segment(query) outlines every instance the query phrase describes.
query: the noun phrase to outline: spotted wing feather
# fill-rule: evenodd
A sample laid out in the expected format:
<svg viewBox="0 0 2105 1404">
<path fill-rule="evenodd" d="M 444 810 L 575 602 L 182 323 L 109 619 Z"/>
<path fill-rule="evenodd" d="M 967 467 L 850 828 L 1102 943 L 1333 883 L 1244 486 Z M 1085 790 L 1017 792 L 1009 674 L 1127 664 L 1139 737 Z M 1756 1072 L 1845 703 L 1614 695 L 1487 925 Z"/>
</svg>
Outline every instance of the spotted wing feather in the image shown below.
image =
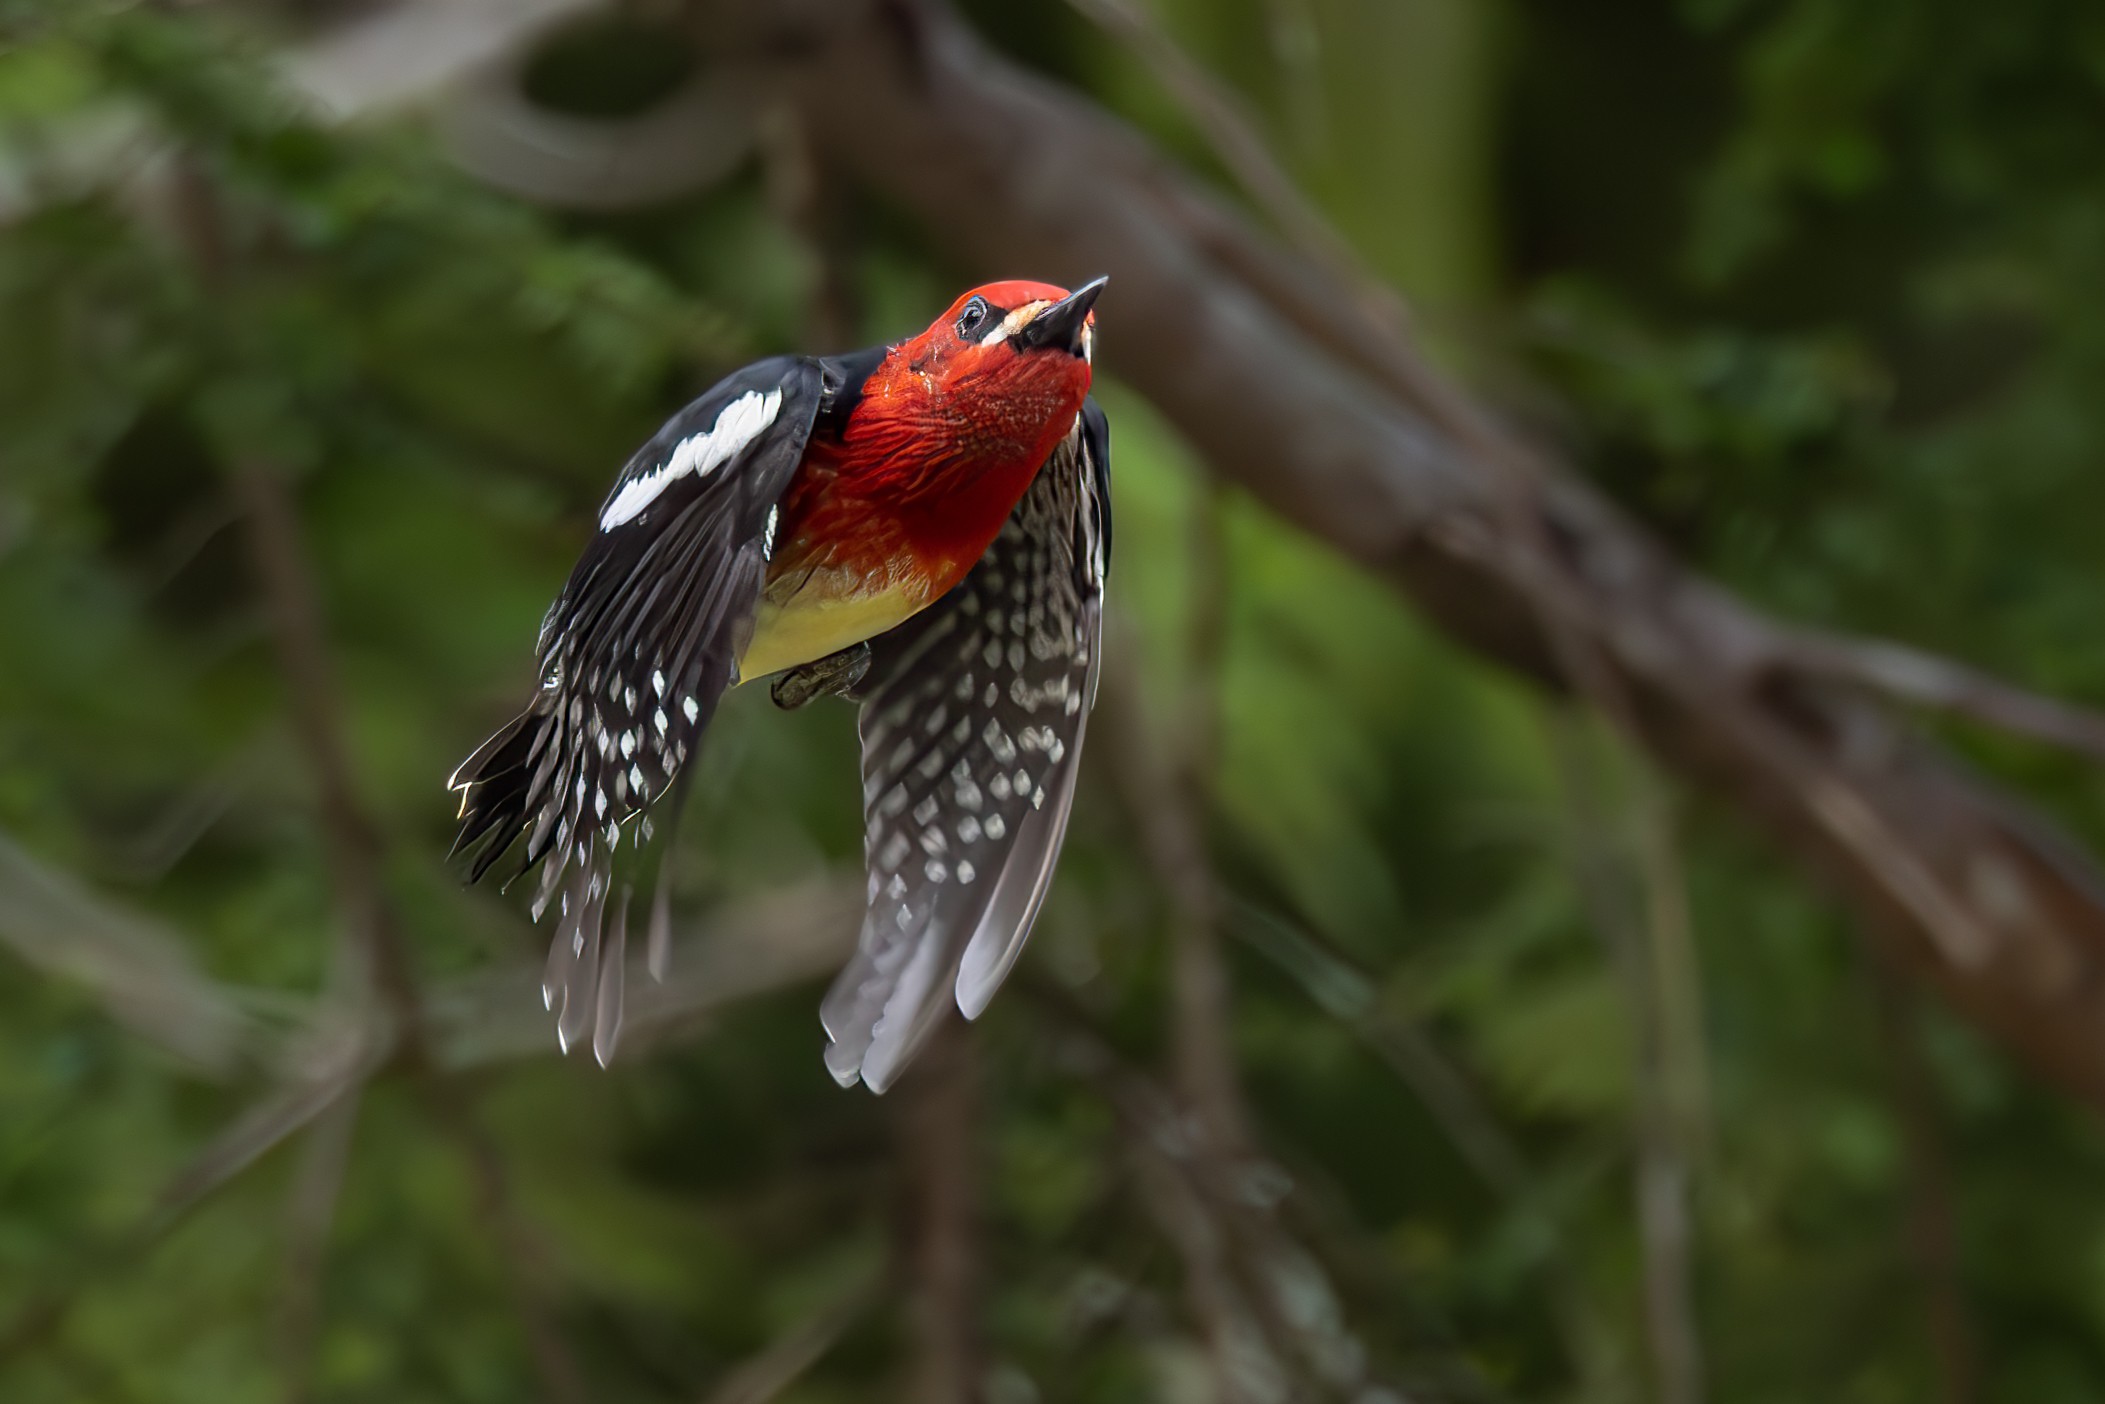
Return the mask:
<svg viewBox="0 0 2105 1404">
<path fill-rule="evenodd" d="M 779 357 L 735 373 L 675 416 L 627 463 L 600 510 L 598 529 L 541 628 L 538 650 L 541 687 L 525 711 L 464 762 L 448 784 L 461 793 L 461 824 L 454 851 L 468 856 L 472 881 L 516 850 L 515 877 L 541 865 L 533 908 L 537 921 L 553 903 L 559 916 L 543 987 L 566 1049 L 591 1034 L 602 1061 L 610 1054 L 618 1023 L 627 895 L 610 892 L 624 825 L 664 798 L 696 750 L 748 637 L 764 580 L 777 502 L 800 460 L 828 385 L 821 362 Z M 601 952 L 602 928 L 611 898 L 618 919 Z"/>
<path fill-rule="evenodd" d="M 1038 474 L 997 539 L 968 577 L 941 602 L 872 642 L 872 664 L 860 695 L 869 900 L 856 954 L 822 1004 L 829 1067 L 839 1081 L 884 1091 L 944 1012 L 946 988 L 969 1019 L 982 1011 L 1018 957 L 1049 886 L 1071 809 L 1082 741 L 1100 667 L 1102 592 L 1109 547 L 1108 429 L 1093 401 Z"/>
</svg>

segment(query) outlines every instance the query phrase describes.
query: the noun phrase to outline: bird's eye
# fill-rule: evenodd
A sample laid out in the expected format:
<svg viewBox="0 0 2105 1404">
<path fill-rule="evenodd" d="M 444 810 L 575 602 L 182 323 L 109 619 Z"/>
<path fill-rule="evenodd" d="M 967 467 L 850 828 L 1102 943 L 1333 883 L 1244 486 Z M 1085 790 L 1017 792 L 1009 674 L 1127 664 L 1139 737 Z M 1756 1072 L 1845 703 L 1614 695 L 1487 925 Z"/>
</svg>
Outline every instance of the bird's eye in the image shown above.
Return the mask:
<svg viewBox="0 0 2105 1404">
<path fill-rule="evenodd" d="M 957 319 L 956 328 L 959 338 L 969 340 L 974 338 L 987 319 L 990 309 L 982 298 L 975 296 L 968 303 Z"/>
</svg>

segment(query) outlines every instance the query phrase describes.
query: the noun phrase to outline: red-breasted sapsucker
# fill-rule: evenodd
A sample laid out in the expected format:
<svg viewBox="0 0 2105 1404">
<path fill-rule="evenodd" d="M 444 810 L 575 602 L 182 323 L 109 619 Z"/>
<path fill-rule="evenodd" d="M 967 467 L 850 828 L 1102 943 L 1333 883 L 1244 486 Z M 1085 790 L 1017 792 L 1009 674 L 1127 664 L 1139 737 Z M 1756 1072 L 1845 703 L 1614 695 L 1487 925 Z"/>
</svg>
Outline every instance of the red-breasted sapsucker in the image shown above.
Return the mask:
<svg viewBox="0 0 2105 1404">
<path fill-rule="evenodd" d="M 868 899 L 857 951 L 822 1003 L 829 1068 L 840 1082 L 885 1090 L 942 1014 L 948 986 L 966 1017 L 977 1017 L 1015 962 L 1046 894 L 1068 820 L 1085 722 L 1097 688 L 1103 586 L 1110 542 L 1107 424 L 1089 394 L 1098 280 L 1072 292 L 1026 280 L 989 284 L 963 296 L 918 337 L 844 356 L 771 358 L 731 375 L 676 415 L 626 464 L 599 513 L 596 533 L 539 630 L 540 686 L 527 708 L 466 760 L 448 783 L 462 794 L 456 853 L 468 854 L 472 882 L 518 846 L 517 876 L 541 864 L 533 913 L 560 912 L 543 987 L 566 1049 L 589 1037 L 605 1062 L 620 1031 L 629 888 L 614 873 L 626 829 L 633 851 L 650 837 L 653 807 L 677 814 L 697 747 L 725 688 L 772 673 L 782 706 L 837 692 L 860 703 Z M 649 931 L 652 969 L 663 970 L 666 884 L 661 874 Z"/>
</svg>

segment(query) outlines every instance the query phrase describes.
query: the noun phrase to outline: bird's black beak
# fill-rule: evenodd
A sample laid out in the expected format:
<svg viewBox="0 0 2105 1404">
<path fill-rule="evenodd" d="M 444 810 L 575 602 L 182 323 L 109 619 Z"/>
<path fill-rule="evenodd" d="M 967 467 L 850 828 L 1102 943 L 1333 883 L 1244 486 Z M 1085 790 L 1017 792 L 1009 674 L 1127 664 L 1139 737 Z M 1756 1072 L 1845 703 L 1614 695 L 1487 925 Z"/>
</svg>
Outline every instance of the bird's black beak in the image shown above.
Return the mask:
<svg viewBox="0 0 2105 1404">
<path fill-rule="evenodd" d="M 1108 277 L 1099 277 L 1071 293 L 1061 301 L 1048 308 L 1018 331 L 1013 338 L 1019 349 L 1026 350 L 1039 347 L 1058 347 L 1078 356 L 1084 355 L 1084 332 L 1087 316 L 1108 281 Z"/>
</svg>

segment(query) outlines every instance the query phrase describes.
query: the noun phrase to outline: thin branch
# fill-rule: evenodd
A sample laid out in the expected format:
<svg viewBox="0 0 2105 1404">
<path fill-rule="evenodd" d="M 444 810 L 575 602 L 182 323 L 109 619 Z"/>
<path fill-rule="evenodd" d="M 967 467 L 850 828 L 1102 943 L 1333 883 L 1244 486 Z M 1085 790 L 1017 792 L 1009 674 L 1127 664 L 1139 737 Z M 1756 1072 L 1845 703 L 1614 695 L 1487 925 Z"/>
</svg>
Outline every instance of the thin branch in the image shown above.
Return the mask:
<svg viewBox="0 0 2105 1404">
<path fill-rule="evenodd" d="M 1228 1164 L 1245 1154 L 1249 1138 L 1232 1048 L 1227 975 L 1218 949 L 1218 889 L 1204 833 L 1219 742 L 1219 674 L 1225 641 L 1228 588 L 1221 493 L 1209 485 L 1199 495 L 1189 533 L 1192 560 L 1187 573 L 1192 600 L 1186 682 L 1168 739 L 1155 736 L 1141 691 L 1121 669 L 1107 682 L 1102 711 L 1123 795 L 1150 865 L 1162 883 L 1171 905 L 1172 987 L 1172 1041 L 1175 1083 L 1203 1144 Z M 1138 631 L 1123 612 L 1112 619 L 1117 652 L 1128 659 L 1145 656 Z"/>
<path fill-rule="evenodd" d="M 804 324 L 812 350 L 829 353 L 849 349 L 858 340 L 860 320 L 850 221 L 841 207 L 841 194 L 820 163 L 806 131 L 802 114 L 793 105 L 778 102 L 765 109 L 758 124 L 766 191 L 772 211 L 802 242 L 812 270 Z"/>
<path fill-rule="evenodd" d="M 306 1051 L 292 1053 L 295 1075 L 220 1133 L 163 1191 L 155 1215 L 156 1223 L 183 1214 L 209 1194 L 228 1183 L 285 1140 L 304 1129 L 365 1083 L 390 1056 L 390 1044 L 372 1036 L 369 1028 L 355 1026 L 313 1036 Z"/>
<path fill-rule="evenodd" d="M 1344 1321 L 1338 1295 L 1315 1256 L 1282 1230 L 1275 1208 L 1292 1186 L 1274 1166 L 1263 1176 L 1210 1154 L 1194 1138 L 1181 1101 L 1143 1072 L 1123 1063 L 1064 995 L 1040 984 L 1025 984 L 1032 1001 L 1058 1025 L 1063 1063 L 1075 1075 L 1097 1088 L 1128 1129 L 1128 1145 L 1142 1160 L 1141 1188 L 1198 1289 L 1216 1302 L 1230 1343 L 1231 1391 L 1221 1398 L 1258 1401 L 1307 1397 L 1293 1391 L 1297 1374 L 1325 1393 L 1356 1400 L 1376 1388 L 1395 1388 L 1376 1380 L 1366 1347 Z"/>
<path fill-rule="evenodd" d="M 282 474 L 272 466 L 252 459 L 236 466 L 232 475 L 237 496 L 243 506 L 252 556 L 262 585 L 299 739 L 319 791 L 320 814 L 350 969 L 342 987 L 354 993 L 369 987 L 379 990 L 400 1022 L 405 1050 L 418 1054 L 421 1036 L 414 976 L 384 892 L 380 836 L 357 795 L 337 706 L 338 697 L 317 590 L 305 558 L 297 509 Z"/>
<path fill-rule="evenodd" d="M 391 1056 L 387 1029 L 370 1024 L 339 1000 L 304 998 L 222 984 L 189 966 L 163 965 L 169 954 L 187 963 L 182 934 L 94 896 L 15 849 L 0 835 L 0 939 L 42 955 L 64 953 L 67 962 L 53 971 L 65 978 L 87 963 L 122 977 L 123 999 L 109 993 L 112 1014 L 150 1042 L 180 1054 L 209 1047 L 215 1071 L 238 1064 L 271 1069 L 302 1068 L 301 1078 L 320 1076 L 352 1045 L 375 1070 Z M 849 952 L 863 899 L 861 876 L 817 879 L 694 914 L 664 983 L 650 982 L 636 969 L 624 1045 L 628 1057 L 694 1037 L 727 1007 L 832 973 Z M 558 1053 L 538 993 L 543 963 L 524 959 L 434 982 L 420 991 L 419 1019 L 432 1065 L 455 1074 L 517 1059 Z M 15 881 L 26 874 L 65 893 L 62 918 L 47 917 Z M 135 951 L 121 934 L 107 949 L 101 945 L 103 927 L 127 934 L 136 925 L 148 940 Z M 230 1027 L 202 1045 L 190 1041 L 223 1019 Z M 135 980 L 151 1012 L 140 1015 L 128 989 Z M 161 1002 L 178 1011 L 167 1016 L 151 1008 Z M 194 1023 L 190 1011 L 210 1011 Z"/>
<path fill-rule="evenodd" d="M 1679 1114 L 1672 1079 L 1673 1034 L 1652 930 L 1617 887 L 1617 860 L 1604 841 L 1601 787 L 1577 727 L 1564 718 L 1552 718 L 1551 735 L 1563 788 L 1570 805 L 1569 828 L 1578 884 L 1596 930 L 1621 981 L 1634 1030 L 1632 1072 L 1635 1107 L 1633 1122 L 1635 1200 L 1643 1264 L 1644 1320 L 1659 1404 L 1701 1404 L 1704 1395 L 1701 1345 L 1693 1305 L 1687 1124 Z"/>
<path fill-rule="evenodd" d="M 371 1073 L 373 1060 L 350 1047 L 338 1049 L 342 1061 L 275 1090 L 231 1123 L 166 1182 L 148 1210 L 130 1230 L 100 1246 L 77 1247 L 70 1256 L 70 1270 L 20 1309 L 0 1332 L 0 1367 L 52 1337 L 62 1328 L 83 1290 L 100 1277 L 128 1269 L 176 1228 L 205 1199 L 327 1111 Z"/>
<path fill-rule="evenodd" d="M 120 1024 L 199 1068 L 215 1074 L 231 1073 L 257 1032 L 234 992 L 210 979 L 195 964 L 181 935 L 158 921 L 94 893 L 77 880 L 43 863 L 0 833 L 0 942 L 32 967 L 86 985 Z"/>
<path fill-rule="evenodd" d="M 1196 1123 L 1201 1139 L 1230 1162 L 1239 1157 L 1248 1143 L 1227 1018 L 1227 978 L 1217 950 L 1217 887 L 1197 817 L 1191 808 L 1191 775 L 1182 765 L 1164 766 L 1134 686 L 1114 679 L 1105 682 L 1101 713 L 1116 771 L 1150 868 L 1161 882 L 1171 902 L 1173 1052 L 1178 1090 Z"/>
<path fill-rule="evenodd" d="M 1940 1404 L 1972 1404 L 1981 1398 L 1981 1375 L 1976 1332 L 1964 1285 L 1950 1160 L 1929 1068 L 1925 1064 L 1913 994 L 1895 972 L 1874 955 L 1864 961 L 1878 1015 L 1877 1032 L 1904 1135 L 1907 1192 L 1906 1245 L 1921 1290 L 1926 1344 L 1936 1366 Z"/>
<path fill-rule="evenodd" d="M 1191 561 L 1186 575 L 1192 598 L 1185 698 L 1174 723 L 1177 739 L 1160 748 L 1172 761 L 1167 775 L 1146 764 L 1159 750 L 1144 743 L 1119 773 L 1148 782 L 1153 794 L 1127 790 L 1158 868 L 1166 875 L 1174 906 L 1172 987 L 1176 1086 L 1196 1118 L 1205 1143 L 1223 1164 L 1232 1164 L 1249 1152 L 1249 1132 L 1233 1047 L 1229 978 L 1220 950 L 1218 890 L 1204 828 L 1214 805 L 1213 778 L 1219 766 L 1221 672 L 1227 641 L 1230 583 L 1224 492 L 1209 480 L 1198 493 L 1188 534 Z M 1135 707 L 1126 718 L 1129 728 L 1144 728 L 1146 720 Z M 1138 701 L 1137 690 L 1119 694 Z"/>
<path fill-rule="evenodd" d="M 346 1172 L 361 1103 L 360 1089 L 354 1087 L 319 1119 L 308 1136 L 288 1209 L 285 1282 L 278 1308 L 288 1404 L 300 1404 L 312 1394 L 312 1358 L 319 1325 L 319 1302 L 327 1244 Z"/>
<path fill-rule="evenodd" d="M 221 765 L 171 800 L 138 831 L 116 837 L 105 845 L 107 870 L 115 877 L 134 884 L 151 885 L 166 877 L 225 816 L 242 794 L 246 770 L 254 755 L 253 750 Z"/>
<path fill-rule="evenodd" d="M 1143 5 L 1131 0 L 1069 0 L 1069 5 L 1130 48 L 1146 64 L 1244 191 L 1306 256 L 1355 289 L 1359 305 L 1384 325 L 1400 325 L 1407 319 L 1402 298 L 1364 269 L 1354 251 L 1273 155 L 1253 116 L 1239 97 L 1202 69 Z"/>
<path fill-rule="evenodd" d="M 420 1067 L 429 1063 L 419 994 L 382 881 L 379 836 L 355 795 L 343 740 L 326 638 L 312 577 L 302 550 L 297 512 L 281 477 L 268 467 L 250 463 L 236 473 L 237 488 L 248 511 L 256 560 L 265 585 L 301 738 L 320 788 L 323 820 L 345 933 L 345 950 L 356 966 L 344 984 L 354 992 L 369 981 L 382 992 L 395 1017 L 406 1056 Z M 564 1346 L 540 1291 L 527 1231 L 512 1209 L 500 1160 L 455 1085 L 442 1074 L 420 1082 L 441 1126 L 458 1144 L 477 1185 L 477 1203 L 499 1248 L 514 1264 L 507 1277 L 524 1334 L 547 1395 L 558 1404 L 581 1404 L 588 1396 L 580 1370 Z"/>
<path fill-rule="evenodd" d="M 704 1404 L 769 1404 L 796 1383 L 836 1345 L 842 1336 L 877 1304 L 890 1282 L 889 1273 L 874 1270 L 867 1278 L 822 1307 L 755 1356 L 735 1367 L 708 1395 Z"/>
<path fill-rule="evenodd" d="M 1198 495 L 1189 532 L 1191 613 L 1186 683 L 1170 741 L 1155 738 L 1139 688 L 1115 680 L 1106 687 L 1103 715 L 1128 807 L 1149 861 L 1170 899 L 1172 1075 L 1193 1144 L 1191 1153 L 1239 1177 L 1250 1154 L 1249 1131 L 1233 1053 L 1228 975 L 1219 950 L 1219 898 L 1204 831 L 1219 743 L 1219 673 L 1225 645 L 1228 596 L 1224 507 L 1220 491 L 1209 483 Z M 1152 1198 L 1185 1263 L 1185 1286 L 1209 1344 L 1214 1393 L 1223 1401 L 1270 1398 L 1278 1363 L 1269 1361 L 1253 1336 L 1249 1307 L 1228 1283 L 1222 1245 L 1202 1217 L 1157 1187 Z M 1142 656 L 1135 627 L 1121 614 L 1113 617 L 1122 655 Z M 1143 1166 L 1142 1185 L 1156 1181 Z"/>
<path fill-rule="evenodd" d="M 342 120 L 378 113 L 416 101 L 492 63 L 534 35 L 590 7 L 591 0 L 424 0 L 357 12 L 354 19 L 282 54 L 279 65 L 283 78 L 327 117 Z"/>
<path fill-rule="evenodd" d="M 1417 1098 L 1485 1186 L 1507 1205 L 1539 1203 L 1541 1190 L 1522 1150 L 1464 1075 L 1416 1021 L 1385 1007 L 1373 979 L 1313 935 L 1224 890 L 1226 929 L 1298 981 L 1315 1003 L 1359 1037 Z M 1570 1260 L 1562 1226 L 1552 1221 L 1547 1270 L 1550 1297 L 1569 1362 L 1590 1395 L 1611 1396 L 1622 1385 L 1588 1321 L 1588 1297 Z"/>
<path fill-rule="evenodd" d="M 381 839 L 356 792 L 340 717 L 326 628 L 294 501 L 279 470 L 256 459 L 243 459 L 232 474 L 267 604 L 299 738 L 319 791 L 322 825 L 342 928 L 341 963 L 334 985 L 355 1009 L 371 1013 L 363 992 L 377 989 L 390 1013 L 395 1044 L 408 1062 L 421 1068 L 429 1064 L 416 979 L 384 886 Z M 586 1396 L 580 1374 L 549 1320 L 526 1269 L 524 1231 L 511 1213 L 500 1162 L 455 1086 L 441 1074 L 419 1083 L 440 1124 L 459 1144 L 478 1186 L 478 1202 L 501 1249 L 514 1257 L 514 1271 L 508 1275 L 526 1338 L 547 1393 L 558 1404 L 579 1404 Z M 185 189 L 192 250 L 208 284 L 223 283 L 229 272 L 213 193 L 194 169 Z"/>
<path fill-rule="evenodd" d="M 835 972 L 851 951 L 864 900 L 861 876 L 821 877 L 698 913 L 690 921 L 696 934 L 681 937 L 662 983 L 648 977 L 641 951 L 632 957 L 624 1019 L 621 1061 L 626 1062 L 696 1035 L 727 1007 Z M 544 969 L 539 961 L 520 960 L 492 969 L 431 983 L 421 1001 L 430 1055 L 437 1067 L 459 1072 L 514 1059 L 556 1055 L 552 1023 L 539 994 Z"/>
<path fill-rule="evenodd" d="M 1227 929 L 1293 978 L 1318 1006 L 1359 1037 L 1418 1099 L 1473 1172 L 1506 1206 L 1540 1204 L 1542 1190 L 1523 1150 L 1461 1070 L 1415 1019 L 1386 1007 L 1372 978 L 1314 935 L 1226 891 Z M 1551 1219 L 1547 1225 L 1551 1240 L 1546 1269 L 1551 1300 L 1570 1365 L 1592 1394 L 1611 1394 L 1619 1384 L 1588 1323 L 1588 1297 L 1571 1262 L 1562 1226 Z"/>
<path fill-rule="evenodd" d="M 1221 1404 L 1271 1404 L 1291 1397 L 1292 1378 L 1281 1347 L 1267 1331 L 1236 1280 L 1228 1231 L 1175 1161 L 1144 1135 L 1130 1141 L 1136 1183 L 1145 1205 L 1178 1256 L 1189 1306 L 1205 1340 L 1211 1379 L 1211 1397 Z"/>
<path fill-rule="evenodd" d="M 1710 1141 L 1710 1058 L 1699 956 L 1671 797 L 1641 760 L 1634 756 L 1626 769 L 1635 794 L 1627 801 L 1644 904 L 1645 948 L 1661 1007 L 1664 1088 L 1683 1143 L 1692 1158 L 1700 1158 Z"/>
<path fill-rule="evenodd" d="M 337 691 L 313 579 L 301 547 L 298 515 L 281 476 L 274 468 L 251 460 L 236 468 L 233 477 L 265 597 L 302 747 L 319 790 L 321 818 L 340 918 L 330 1001 L 348 1007 L 355 1019 L 378 1020 L 372 997 L 378 992 L 391 1019 L 386 1022 L 405 1057 L 421 1065 L 425 1060 L 421 1011 L 413 974 L 383 888 L 381 840 L 356 795 L 336 703 Z M 324 1121 L 296 1187 L 289 1237 L 284 1347 L 290 1404 L 306 1399 L 326 1238 L 356 1122 L 356 1102 Z"/>
<path fill-rule="evenodd" d="M 564 1337 L 545 1284 L 547 1252 L 517 1207 L 502 1158 L 457 1079 L 440 1076 L 426 1080 L 427 1102 L 443 1130 L 454 1140 L 470 1171 L 476 1210 L 485 1232 L 509 1265 L 504 1277 L 511 1305 L 543 1390 L 551 1404 L 584 1404 L 594 1396 Z"/>
<path fill-rule="evenodd" d="M 1383 1008 L 1374 980 L 1303 931 L 1246 901 L 1224 894 L 1229 910 L 1227 929 L 1294 978 L 1320 1007 L 1361 1038 L 1419 1100 L 1454 1145 L 1461 1158 L 1490 1190 L 1507 1200 L 1525 1195 L 1534 1177 L 1516 1140 L 1510 1136 L 1464 1075 L 1414 1021 Z"/>
<path fill-rule="evenodd" d="M 959 1018 L 947 1018 L 920 1057 L 901 1120 L 904 1165 L 909 1176 L 906 1255 L 912 1272 L 914 1333 L 917 1345 L 910 1397 L 918 1404 L 972 1404 L 979 1399 L 983 1364 L 979 1327 L 982 1266 L 977 1133 L 977 1062 L 970 1028 Z"/>
<path fill-rule="evenodd" d="M 1880 639 L 1809 635 L 1794 641 L 1781 662 L 1795 673 L 1850 683 L 1896 701 L 1955 714 L 2011 734 L 2033 738 L 2105 762 L 2105 713 L 2033 693 L 1971 666 L 1920 649 Z"/>
</svg>

